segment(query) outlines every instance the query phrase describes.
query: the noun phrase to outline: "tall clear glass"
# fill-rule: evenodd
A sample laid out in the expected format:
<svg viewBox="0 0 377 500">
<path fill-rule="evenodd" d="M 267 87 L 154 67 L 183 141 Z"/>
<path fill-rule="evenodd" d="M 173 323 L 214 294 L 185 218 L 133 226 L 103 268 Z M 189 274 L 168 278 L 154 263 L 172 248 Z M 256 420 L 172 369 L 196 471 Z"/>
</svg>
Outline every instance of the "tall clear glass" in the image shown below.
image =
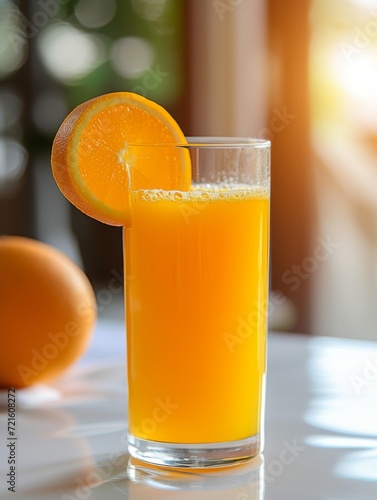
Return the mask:
<svg viewBox="0 0 377 500">
<path fill-rule="evenodd" d="M 134 154 L 160 163 L 155 168 L 165 169 L 160 158 L 177 158 L 189 165 L 191 181 L 183 190 L 145 189 L 140 183 L 131 190 L 131 225 L 124 230 L 128 375 L 129 452 L 132 456 L 154 464 L 182 467 L 212 467 L 235 463 L 258 455 L 263 447 L 264 382 L 265 378 L 268 282 L 270 143 L 264 140 L 236 138 L 190 138 L 187 145 L 164 146 L 164 155 L 160 145 L 144 146 Z"/>
</svg>

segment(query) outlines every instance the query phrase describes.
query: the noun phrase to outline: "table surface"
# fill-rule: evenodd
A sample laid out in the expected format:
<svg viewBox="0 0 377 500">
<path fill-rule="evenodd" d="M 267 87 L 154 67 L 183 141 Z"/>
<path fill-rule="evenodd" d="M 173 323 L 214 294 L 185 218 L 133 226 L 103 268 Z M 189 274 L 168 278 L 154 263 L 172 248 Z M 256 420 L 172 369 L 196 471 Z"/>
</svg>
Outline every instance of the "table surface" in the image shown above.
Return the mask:
<svg viewBox="0 0 377 500">
<path fill-rule="evenodd" d="M 17 391 L 16 454 L 16 493 L 9 493 L 7 481 L 8 466 L 6 392 L 0 392 L 0 467 L 1 473 L 0 498 L 23 498 L 29 500 L 129 499 L 136 500 L 302 500 L 377 500 L 377 343 L 300 335 L 269 334 L 265 450 L 262 456 L 241 466 L 209 471 L 172 471 L 151 467 L 131 459 L 126 453 L 126 419 L 125 343 L 122 323 L 99 321 L 91 346 L 82 360 L 52 385 Z"/>
</svg>

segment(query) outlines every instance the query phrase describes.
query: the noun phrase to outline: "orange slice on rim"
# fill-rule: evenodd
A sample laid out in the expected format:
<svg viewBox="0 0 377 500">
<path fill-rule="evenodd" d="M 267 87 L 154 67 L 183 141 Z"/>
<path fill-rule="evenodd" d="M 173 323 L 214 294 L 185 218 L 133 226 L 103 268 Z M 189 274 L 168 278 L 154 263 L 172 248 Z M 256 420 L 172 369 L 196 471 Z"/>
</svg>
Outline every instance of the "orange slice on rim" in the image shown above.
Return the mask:
<svg viewBox="0 0 377 500">
<path fill-rule="evenodd" d="M 188 152 L 181 148 L 170 145 L 187 144 L 184 134 L 169 113 L 161 106 L 139 95 L 128 92 L 118 92 L 100 96 L 83 103 L 73 110 L 62 123 L 55 137 L 52 148 L 51 163 L 54 177 L 63 195 L 84 213 L 102 222 L 112 225 L 130 225 L 130 191 L 138 189 L 158 189 L 187 191 L 190 187 L 191 170 Z"/>
</svg>

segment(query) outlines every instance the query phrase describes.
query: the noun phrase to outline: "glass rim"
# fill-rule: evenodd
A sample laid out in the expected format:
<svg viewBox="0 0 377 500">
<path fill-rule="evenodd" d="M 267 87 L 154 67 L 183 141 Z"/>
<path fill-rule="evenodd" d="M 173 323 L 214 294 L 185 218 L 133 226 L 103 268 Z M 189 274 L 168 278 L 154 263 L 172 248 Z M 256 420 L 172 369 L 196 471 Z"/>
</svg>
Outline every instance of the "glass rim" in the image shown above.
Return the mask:
<svg viewBox="0 0 377 500">
<path fill-rule="evenodd" d="M 130 143 L 127 145 L 134 147 L 171 147 L 192 149 L 190 148 L 221 149 L 225 148 L 268 149 L 271 145 L 271 141 L 265 139 L 249 137 L 218 136 L 217 136 L 186 136 L 187 143 L 140 143 Z"/>
</svg>

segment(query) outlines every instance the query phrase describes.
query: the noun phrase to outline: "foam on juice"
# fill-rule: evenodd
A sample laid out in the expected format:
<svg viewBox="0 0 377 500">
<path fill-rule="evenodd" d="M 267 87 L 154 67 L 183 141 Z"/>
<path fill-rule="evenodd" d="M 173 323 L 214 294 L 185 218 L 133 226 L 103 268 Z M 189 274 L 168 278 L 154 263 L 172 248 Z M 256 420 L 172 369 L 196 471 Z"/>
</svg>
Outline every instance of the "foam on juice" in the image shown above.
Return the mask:
<svg viewBox="0 0 377 500">
<path fill-rule="evenodd" d="M 239 200 L 243 200 L 253 198 L 266 199 L 269 194 L 267 188 L 245 184 L 224 184 L 212 184 L 202 183 L 200 184 L 193 184 L 190 191 L 163 190 L 161 189 L 143 189 L 137 190 L 132 193 L 135 201 L 139 200 L 151 202 L 165 201 L 176 202 L 205 202 L 219 200 L 228 200 L 233 202 Z"/>
</svg>

